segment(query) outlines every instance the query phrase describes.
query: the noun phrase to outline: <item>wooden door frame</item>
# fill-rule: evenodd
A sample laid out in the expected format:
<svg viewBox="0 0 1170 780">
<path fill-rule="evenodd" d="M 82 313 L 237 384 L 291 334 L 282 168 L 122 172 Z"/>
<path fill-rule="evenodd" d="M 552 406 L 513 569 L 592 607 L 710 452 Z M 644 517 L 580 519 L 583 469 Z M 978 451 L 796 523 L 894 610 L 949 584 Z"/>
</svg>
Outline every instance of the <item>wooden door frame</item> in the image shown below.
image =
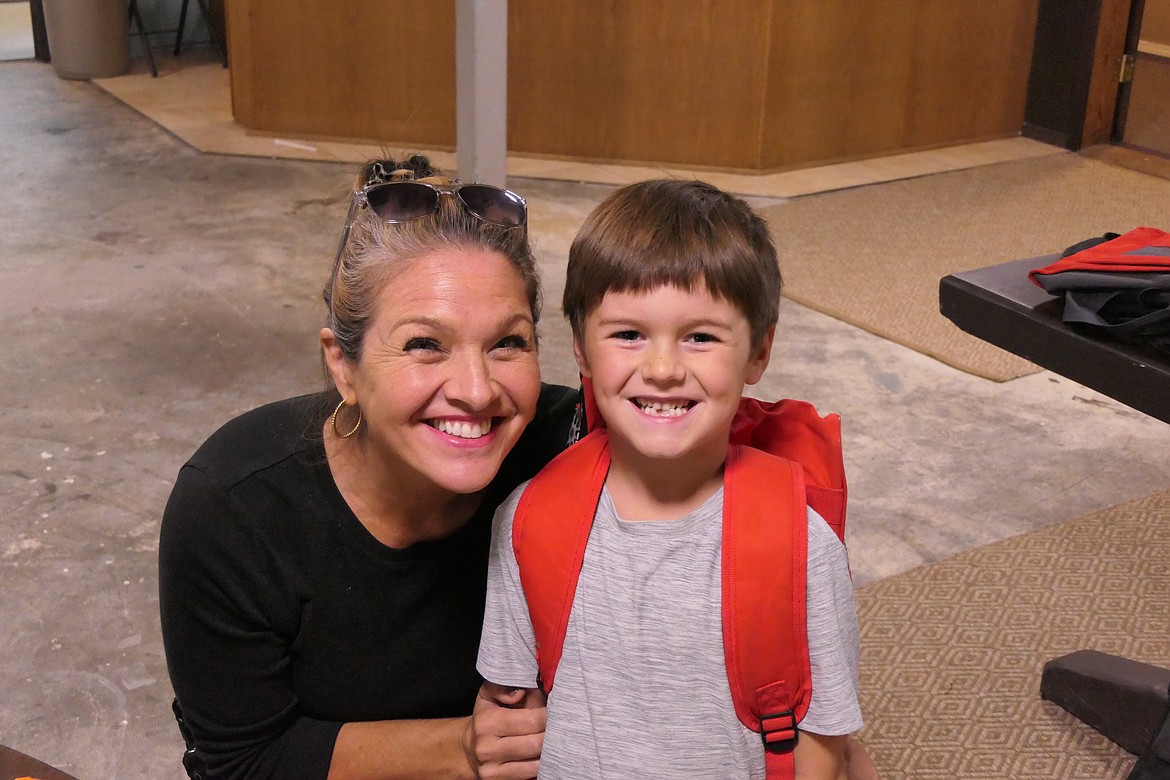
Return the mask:
<svg viewBox="0 0 1170 780">
<path fill-rule="evenodd" d="M 1114 121 L 1110 141 L 1118 143 L 1123 141 L 1126 119 L 1132 86 L 1132 77 L 1119 85 Z M 1145 0 L 1132 0 L 1127 34 L 1125 44 L 1125 52 L 1128 56 L 1135 57 L 1138 50 L 1140 35 L 1141 22 L 1145 4 Z"/>
<path fill-rule="evenodd" d="M 1119 74 L 1129 32 L 1131 13 L 1136 0 L 1040 0 L 1033 58 L 1022 135 L 1075 150 L 1112 141 L 1119 96 Z"/>
</svg>

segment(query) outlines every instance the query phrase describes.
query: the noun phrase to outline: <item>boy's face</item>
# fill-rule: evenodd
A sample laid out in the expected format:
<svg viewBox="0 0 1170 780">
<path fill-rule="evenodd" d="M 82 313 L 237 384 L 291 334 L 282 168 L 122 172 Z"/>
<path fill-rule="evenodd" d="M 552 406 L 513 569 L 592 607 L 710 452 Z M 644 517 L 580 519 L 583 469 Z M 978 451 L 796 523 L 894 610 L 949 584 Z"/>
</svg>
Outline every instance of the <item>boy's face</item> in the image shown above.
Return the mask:
<svg viewBox="0 0 1170 780">
<path fill-rule="evenodd" d="M 703 284 L 690 292 L 668 285 L 643 293 L 607 292 L 598 307 L 587 315 L 581 336 L 573 347 L 582 375 L 591 379 L 598 406 L 606 422 L 614 458 L 635 458 L 634 467 L 669 467 L 667 474 L 678 475 L 689 465 L 719 467 L 725 459 L 729 430 L 745 385 L 759 381 L 768 363 L 774 330 L 753 348 L 748 320 L 738 308 L 726 300 L 714 298 Z"/>
</svg>

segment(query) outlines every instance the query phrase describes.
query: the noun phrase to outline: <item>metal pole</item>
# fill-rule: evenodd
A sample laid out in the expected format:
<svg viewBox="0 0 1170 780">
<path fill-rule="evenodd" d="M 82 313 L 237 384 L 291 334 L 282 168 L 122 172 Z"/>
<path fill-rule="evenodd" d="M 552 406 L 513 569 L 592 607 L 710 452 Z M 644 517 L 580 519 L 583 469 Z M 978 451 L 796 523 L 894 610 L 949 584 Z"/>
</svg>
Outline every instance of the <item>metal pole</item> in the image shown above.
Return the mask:
<svg viewBox="0 0 1170 780">
<path fill-rule="evenodd" d="M 457 161 L 459 178 L 466 182 L 481 182 L 502 186 L 506 185 L 507 63 L 507 0 L 456 0 L 456 39 Z"/>
</svg>

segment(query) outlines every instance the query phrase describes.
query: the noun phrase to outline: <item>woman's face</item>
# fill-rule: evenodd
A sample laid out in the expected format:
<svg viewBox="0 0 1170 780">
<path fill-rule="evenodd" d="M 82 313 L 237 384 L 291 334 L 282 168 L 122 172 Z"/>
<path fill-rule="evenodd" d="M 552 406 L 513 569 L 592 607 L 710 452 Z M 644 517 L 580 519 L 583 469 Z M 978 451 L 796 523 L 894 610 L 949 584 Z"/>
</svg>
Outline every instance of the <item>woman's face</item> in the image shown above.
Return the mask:
<svg viewBox="0 0 1170 780">
<path fill-rule="evenodd" d="M 522 278 L 505 257 L 495 252 L 450 248 L 409 261 L 389 278 L 378 297 L 377 313 L 364 338 L 361 357 L 355 364 L 326 351 L 339 389 L 348 401 L 357 401 L 364 416 L 365 444 L 369 453 L 385 465 L 390 479 L 424 492 L 429 485 L 454 494 L 474 493 L 486 487 L 534 414 L 540 386 L 535 329 Z"/>
</svg>

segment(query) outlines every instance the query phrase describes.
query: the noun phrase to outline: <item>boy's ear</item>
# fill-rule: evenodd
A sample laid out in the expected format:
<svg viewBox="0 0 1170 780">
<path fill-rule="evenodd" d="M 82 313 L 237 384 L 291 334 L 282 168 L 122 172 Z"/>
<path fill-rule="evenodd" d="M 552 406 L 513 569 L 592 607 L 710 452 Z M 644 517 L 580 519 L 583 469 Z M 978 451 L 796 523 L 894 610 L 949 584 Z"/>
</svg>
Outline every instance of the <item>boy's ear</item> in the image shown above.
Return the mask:
<svg viewBox="0 0 1170 780">
<path fill-rule="evenodd" d="M 775 326 L 771 326 L 767 331 L 761 341 L 754 349 L 749 359 L 748 368 L 745 379 L 745 383 L 750 385 L 759 382 L 768 366 L 775 334 Z"/>
<path fill-rule="evenodd" d="M 585 378 L 591 378 L 591 374 L 581 339 L 574 335 L 573 344 L 573 353 L 579 368 L 580 375 Z"/>
<path fill-rule="evenodd" d="M 322 328 L 319 333 L 319 339 L 322 349 L 325 365 L 338 391 L 345 401 L 357 401 L 352 379 L 353 364 L 345 357 L 335 335 L 330 328 Z"/>
</svg>

